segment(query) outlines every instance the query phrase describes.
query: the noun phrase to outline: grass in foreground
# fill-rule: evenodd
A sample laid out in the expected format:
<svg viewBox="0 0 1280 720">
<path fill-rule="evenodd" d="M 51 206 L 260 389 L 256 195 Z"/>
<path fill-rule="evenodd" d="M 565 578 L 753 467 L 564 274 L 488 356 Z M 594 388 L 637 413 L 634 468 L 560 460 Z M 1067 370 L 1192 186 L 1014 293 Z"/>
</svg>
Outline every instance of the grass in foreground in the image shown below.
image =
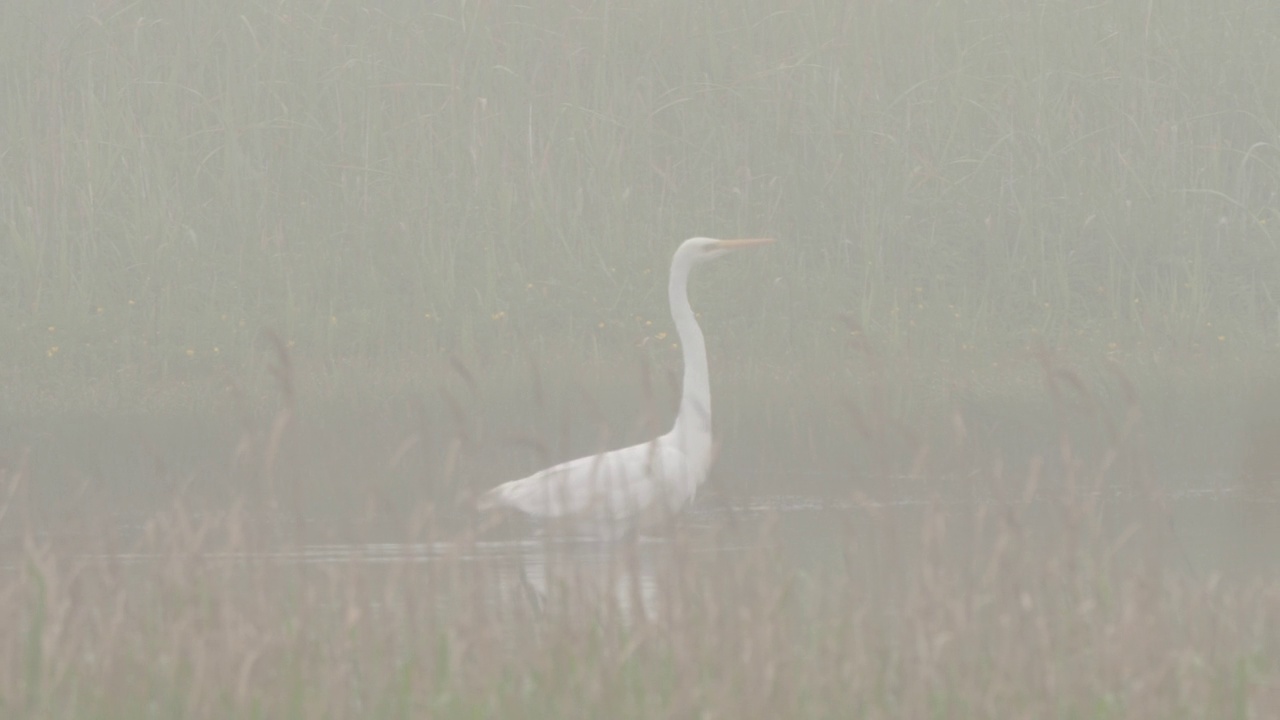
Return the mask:
<svg viewBox="0 0 1280 720">
<path fill-rule="evenodd" d="M 684 523 L 661 540 L 610 548 L 508 543 L 474 535 L 464 512 L 448 503 L 404 514 L 391 530 L 351 524 L 313 534 L 283 496 L 196 512 L 181 498 L 126 533 L 90 513 L 72 529 L 41 523 L 22 508 L 23 469 L 6 472 L 9 498 L 0 519 L 10 531 L 0 560 L 0 710 L 13 717 L 527 717 L 532 718 L 759 717 L 1063 717 L 1082 718 L 1269 717 L 1280 709 L 1280 582 L 1273 571 L 1220 573 L 1186 564 L 1161 490 L 1144 480 L 1136 405 L 1114 417 L 1092 413 L 1090 396 L 1075 375 L 1046 365 L 1050 387 L 1063 408 L 1083 406 L 1109 444 L 1095 452 L 1077 448 L 1066 421 L 1057 454 L 1016 469 L 977 459 L 987 472 L 966 481 L 984 491 L 982 501 L 938 502 L 910 520 L 870 501 L 819 512 L 805 522 L 826 528 L 814 544 L 789 549 L 771 523 L 749 514 L 722 513 L 718 524 Z M 897 431 L 870 405 L 861 430 L 869 442 Z M 1123 484 L 1143 500 L 1118 518 L 1108 492 Z M 925 453 L 916 472 L 943 472 Z"/>
</svg>

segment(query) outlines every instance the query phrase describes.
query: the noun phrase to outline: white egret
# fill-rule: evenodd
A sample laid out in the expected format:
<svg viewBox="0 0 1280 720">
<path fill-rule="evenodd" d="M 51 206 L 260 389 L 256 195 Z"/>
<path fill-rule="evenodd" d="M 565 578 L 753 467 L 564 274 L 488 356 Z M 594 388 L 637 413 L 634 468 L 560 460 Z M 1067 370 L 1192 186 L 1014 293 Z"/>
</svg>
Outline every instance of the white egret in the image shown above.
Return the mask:
<svg viewBox="0 0 1280 720">
<path fill-rule="evenodd" d="M 529 476 L 499 485 L 480 497 L 480 509 L 509 507 L 538 520 L 564 521 L 573 526 L 613 536 L 622 535 L 645 520 L 670 516 L 688 502 L 706 477 L 712 461 L 713 449 L 709 376 L 704 338 L 688 300 L 687 284 L 692 268 L 736 249 L 770 243 L 772 239 L 721 240 L 697 237 L 683 241 L 673 256 L 669 280 L 669 304 L 683 353 L 682 399 L 672 429 L 651 441 L 565 462 Z"/>
</svg>

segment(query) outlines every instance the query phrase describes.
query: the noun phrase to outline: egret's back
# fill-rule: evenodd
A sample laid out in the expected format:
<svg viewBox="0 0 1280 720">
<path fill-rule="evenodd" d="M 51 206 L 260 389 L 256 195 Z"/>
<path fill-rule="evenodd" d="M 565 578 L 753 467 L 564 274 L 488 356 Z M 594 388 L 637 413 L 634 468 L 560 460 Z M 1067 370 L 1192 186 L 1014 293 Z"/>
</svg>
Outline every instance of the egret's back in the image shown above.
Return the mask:
<svg viewBox="0 0 1280 720">
<path fill-rule="evenodd" d="M 673 514 L 691 499 L 706 470 L 693 465 L 686 454 L 674 443 L 668 434 L 652 441 L 563 463 L 518 480 L 507 482 L 487 492 L 481 499 L 481 508 L 506 507 L 518 510 L 538 520 L 566 522 L 570 524 L 613 525 L 629 529 L 651 517 Z"/>
</svg>

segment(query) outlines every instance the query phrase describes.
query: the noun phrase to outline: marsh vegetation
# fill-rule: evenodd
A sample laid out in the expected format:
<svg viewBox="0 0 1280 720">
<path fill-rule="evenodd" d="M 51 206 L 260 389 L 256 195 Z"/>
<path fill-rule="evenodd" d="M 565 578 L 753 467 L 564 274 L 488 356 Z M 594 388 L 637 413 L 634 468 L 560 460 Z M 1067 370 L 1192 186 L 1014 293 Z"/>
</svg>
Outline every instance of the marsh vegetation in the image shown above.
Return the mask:
<svg viewBox="0 0 1280 720">
<path fill-rule="evenodd" d="M 1280 18 L 1252 3 L 754 2 L 551 3 L 15 2 L 0 12 L 0 713 L 15 717 L 1269 717 L 1280 711 L 1279 453 L 1280 229 Z M 666 268 L 677 242 L 691 235 L 780 238 L 768 253 L 724 262 L 691 287 L 708 346 L 716 408 L 717 462 L 691 509 L 657 535 L 610 546 L 531 539 L 518 523 L 492 527 L 471 509 L 477 493 L 549 463 L 649 438 L 667 427 L 678 400 L 680 359 L 666 305 Z"/>
</svg>

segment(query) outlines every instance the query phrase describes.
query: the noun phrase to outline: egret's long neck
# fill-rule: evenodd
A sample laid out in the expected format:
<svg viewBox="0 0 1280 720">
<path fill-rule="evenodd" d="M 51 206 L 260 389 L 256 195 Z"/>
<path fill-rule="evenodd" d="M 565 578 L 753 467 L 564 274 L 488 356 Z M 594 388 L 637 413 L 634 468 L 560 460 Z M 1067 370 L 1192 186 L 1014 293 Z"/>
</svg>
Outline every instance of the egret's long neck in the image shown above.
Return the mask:
<svg viewBox="0 0 1280 720">
<path fill-rule="evenodd" d="M 687 454 L 697 457 L 704 457 L 709 463 L 711 444 L 711 402 L 707 359 L 704 338 L 689 302 L 687 288 L 689 267 L 673 269 L 669 283 L 669 303 L 683 353 L 683 375 L 681 404 L 671 434 L 679 440 Z"/>
</svg>

